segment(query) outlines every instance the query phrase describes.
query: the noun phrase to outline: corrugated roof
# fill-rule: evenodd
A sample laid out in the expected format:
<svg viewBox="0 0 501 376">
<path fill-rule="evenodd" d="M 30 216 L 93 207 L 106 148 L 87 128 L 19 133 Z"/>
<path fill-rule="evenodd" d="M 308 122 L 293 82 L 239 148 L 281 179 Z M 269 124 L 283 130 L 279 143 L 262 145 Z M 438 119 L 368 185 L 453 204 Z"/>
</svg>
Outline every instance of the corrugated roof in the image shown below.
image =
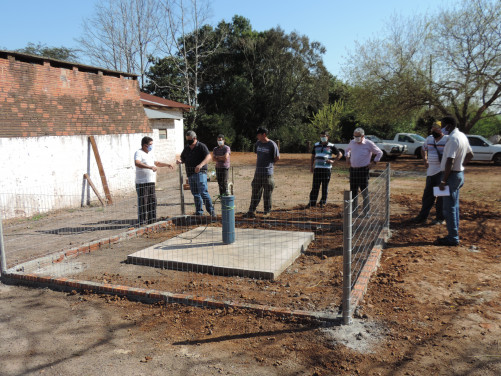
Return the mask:
<svg viewBox="0 0 501 376">
<path fill-rule="evenodd" d="M 145 93 L 141 92 L 140 94 L 141 102 L 146 106 L 155 106 L 175 108 L 179 108 L 183 110 L 188 111 L 192 108 L 192 106 L 166 99 L 160 97 Z"/>
<path fill-rule="evenodd" d="M 145 107 L 144 109 L 146 114 L 149 119 L 173 119 L 178 120 L 184 118 L 181 116 L 177 116 L 166 113 L 162 111 L 155 110 Z"/>
</svg>

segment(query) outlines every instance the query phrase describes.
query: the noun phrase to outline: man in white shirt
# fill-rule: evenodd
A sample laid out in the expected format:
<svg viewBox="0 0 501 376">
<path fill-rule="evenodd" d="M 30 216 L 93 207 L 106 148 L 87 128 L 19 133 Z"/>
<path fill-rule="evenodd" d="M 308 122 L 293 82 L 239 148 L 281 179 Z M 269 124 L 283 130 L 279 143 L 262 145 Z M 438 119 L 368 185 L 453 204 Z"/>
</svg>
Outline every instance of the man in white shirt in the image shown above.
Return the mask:
<svg viewBox="0 0 501 376">
<path fill-rule="evenodd" d="M 162 162 L 156 161 L 152 152 L 153 148 L 153 139 L 150 137 L 143 137 L 141 144 L 141 148 L 135 152 L 134 158 L 136 169 L 136 177 L 135 181 L 136 185 L 136 190 L 138 198 L 138 222 L 139 226 L 147 223 L 150 224 L 156 221 L 156 200 L 155 187 L 157 167 L 166 167 L 173 169 L 172 165 Z"/>
<path fill-rule="evenodd" d="M 459 245 L 459 191 L 464 182 L 464 164 L 467 164 L 473 156 L 472 149 L 465 134 L 458 130 L 456 121 L 453 117 L 447 116 L 440 121 L 449 133 L 449 137 L 445 146 L 441 163 L 442 179 L 439 186 L 441 190 L 444 190 L 446 185 L 449 185 L 450 195 L 443 198 L 444 214 L 446 220 L 448 235 L 442 238 L 437 238 L 435 245 L 455 246 Z"/>
<path fill-rule="evenodd" d="M 370 140 L 365 139 L 365 131 L 361 128 L 356 128 L 354 131 L 354 139 L 350 141 L 350 142 L 346 149 L 346 161 L 350 169 L 350 189 L 352 193 L 353 205 L 353 212 L 357 214 L 358 208 L 358 192 L 359 188 L 363 197 L 363 210 L 362 215 L 369 215 L 369 194 L 368 190 L 369 174 L 369 170 L 379 162 L 383 154 L 380 148 L 375 145 L 375 143 Z M 372 160 L 373 155 L 376 157 Z"/>
<path fill-rule="evenodd" d="M 431 128 L 431 135 L 428 136 L 421 152 L 427 171 L 426 183 L 422 198 L 422 206 L 420 211 L 413 221 L 416 223 L 425 223 L 434 204 L 435 204 L 436 214 L 436 218 L 431 224 L 445 224 L 445 218 L 443 214 L 443 201 L 442 197 L 435 198 L 432 187 L 439 186 L 442 179 L 441 167 L 440 166 L 445 145 L 447 141 L 448 137 L 442 133 L 441 125 L 440 122 L 435 122 Z"/>
</svg>

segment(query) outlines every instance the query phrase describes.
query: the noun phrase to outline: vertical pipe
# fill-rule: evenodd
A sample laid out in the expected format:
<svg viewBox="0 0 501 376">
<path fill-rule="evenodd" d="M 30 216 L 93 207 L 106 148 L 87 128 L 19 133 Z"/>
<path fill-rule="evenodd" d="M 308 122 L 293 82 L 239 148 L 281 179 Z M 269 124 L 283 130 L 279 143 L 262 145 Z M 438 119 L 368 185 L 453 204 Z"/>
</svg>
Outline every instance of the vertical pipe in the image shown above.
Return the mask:
<svg viewBox="0 0 501 376">
<path fill-rule="evenodd" d="M 234 205 L 234 195 L 228 196 L 221 196 L 222 216 L 222 240 L 224 244 L 230 244 L 235 242 L 235 218 L 234 214 L 235 210 Z"/>
<path fill-rule="evenodd" d="M 351 316 L 351 303 L 350 299 L 351 291 L 351 267 L 352 245 L 352 195 L 351 191 L 344 191 L 343 221 L 343 322 L 346 326 L 352 323 Z"/>
<path fill-rule="evenodd" d="M 6 273 L 7 268 L 6 259 L 6 253 L 4 243 L 2 220 L 1 216 L 0 215 L 0 276 L 1 276 Z"/>
<path fill-rule="evenodd" d="M 390 163 L 387 163 L 386 172 L 386 204 L 385 211 L 386 209 L 385 216 L 385 224 L 386 232 L 387 236 L 390 236 L 390 180 L 391 172 Z"/>
<path fill-rule="evenodd" d="M 182 164 L 177 165 L 179 166 L 178 173 L 179 171 L 179 180 L 180 194 L 181 214 L 184 215 L 185 215 L 185 209 L 184 194 L 183 181 Z"/>
</svg>

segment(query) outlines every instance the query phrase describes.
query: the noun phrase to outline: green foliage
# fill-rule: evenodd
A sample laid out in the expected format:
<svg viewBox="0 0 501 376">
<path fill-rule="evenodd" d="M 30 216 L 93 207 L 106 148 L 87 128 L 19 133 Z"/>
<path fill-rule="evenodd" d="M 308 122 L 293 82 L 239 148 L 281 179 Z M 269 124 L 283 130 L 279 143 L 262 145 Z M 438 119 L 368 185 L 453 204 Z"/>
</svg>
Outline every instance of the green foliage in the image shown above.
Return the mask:
<svg viewBox="0 0 501 376">
<path fill-rule="evenodd" d="M 150 57 L 150 62 L 152 65 L 146 76 L 148 80 L 148 84 L 143 87 L 143 90 L 148 93 L 154 95 L 183 103 L 187 103 L 187 97 L 184 86 L 183 73 L 179 67 L 182 66 L 182 60 L 171 57 L 166 57 L 162 59 Z"/>
<path fill-rule="evenodd" d="M 313 117 L 311 121 L 311 125 L 313 129 L 313 134 L 318 134 L 322 131 L 325 130 L 329 131 L 330 137 L 333 139 L 338 139 L 341 135 L 341 130 L 339 126 L 339 120 L 344 109 L 344 104 L 340 99 L 332 104 L 328 104 L 321 108 Z"/>
<path fill-rule="evenodd" d="M 28 43 L 26 47 L 15 51 L 19 52 L 39 56 L 60 60 L 73 62 L 77 62 L 78 58 L 77 52 L 76 50 L 64 47 L 48 47 L 44 44 L 39 42 L 36 44 L 32 43 Z"/>
<path fill-rule="evenodd" d="M 484 136 L 484 137 L 488 138 L 492 136 L 501 134 L 501 115 L 495 116 L 483 119 L 474 125 L 470 131 L 471 134 L 475 134 Z"/>
</svg>

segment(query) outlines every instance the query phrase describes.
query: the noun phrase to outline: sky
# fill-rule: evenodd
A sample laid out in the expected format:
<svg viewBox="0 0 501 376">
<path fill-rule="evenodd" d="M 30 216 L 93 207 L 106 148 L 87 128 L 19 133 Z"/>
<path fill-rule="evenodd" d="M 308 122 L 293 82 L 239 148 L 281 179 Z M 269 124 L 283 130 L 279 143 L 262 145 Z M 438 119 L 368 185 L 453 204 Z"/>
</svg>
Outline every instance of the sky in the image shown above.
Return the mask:
<svg viewBox="0 0 501 376">
<path fill-rule="evenodd" d="M 212 0 L 212 13 L 211 23 L 215 25 L 222 20 L 229 22 L 235 14 L 249 19 L 254 30 L 263 31 L 279 26 L 287 33 L 294 31 L 309 37 L 310 41 L 319 41 L 327 50 L 323 58 L 327 70 L 334 75 L 342 78 L 342 67 L 349 51 L 353 50 L 355 41 L 361 42 L 378 35 L 389 21 L 392 15 L 411 17 L 417 14 L 432 13 L 442 7 L 459 2 L 459 0 Z M 0 49 L 15 50 L 25 47 L 29 43 L 41 43 L 49 47 L 57 47 L 78 48 L 77 40 L 82 34 L 82 21 L 93 16 L 95 4 L 100 0 L 22 0 L 18 1 L 0 0 Z"/>
</svg>

